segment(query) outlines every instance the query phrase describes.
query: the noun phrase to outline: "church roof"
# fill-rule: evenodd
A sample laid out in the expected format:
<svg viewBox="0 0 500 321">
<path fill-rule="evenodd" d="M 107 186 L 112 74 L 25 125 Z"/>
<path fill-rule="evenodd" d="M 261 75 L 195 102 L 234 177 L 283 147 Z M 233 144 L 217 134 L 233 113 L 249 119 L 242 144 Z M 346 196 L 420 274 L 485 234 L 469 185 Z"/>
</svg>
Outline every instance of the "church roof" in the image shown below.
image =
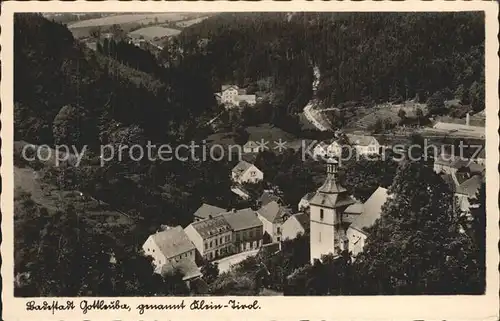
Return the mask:
<svg viewBox="0 0 500 321">
<path fill-rule="evenodd" d="M 318 191 L 313 197 L 310 201 L 310 205 L 314 205 L 324 207 L 332 208 L 336 208 L 344 206 L 348 206 L 355 203 L 355 201 L 347 192 L 335 193 L 326 193 Z"/>
<path fill-rule="evenodd" d="M 382 210 L 382 206 L 384 205 L 388 198 L 388 193 L 386 188 L 379 187 L 370 197 L 363 205 L 363 213 L 355 218 L 352 223 L 350 227 L 357 229 L 359 231 L 364 233 L 364 229 L 373 225 L 378 218 L 380 218 Z"/>
</svg>

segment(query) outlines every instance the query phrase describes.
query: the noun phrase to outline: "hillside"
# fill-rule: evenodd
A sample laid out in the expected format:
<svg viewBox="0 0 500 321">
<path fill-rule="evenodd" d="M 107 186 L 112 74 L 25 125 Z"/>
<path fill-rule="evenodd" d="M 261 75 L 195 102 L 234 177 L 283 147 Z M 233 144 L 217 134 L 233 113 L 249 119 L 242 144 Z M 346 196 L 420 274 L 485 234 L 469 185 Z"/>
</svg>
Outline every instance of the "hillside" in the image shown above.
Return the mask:
<svg viewBox="0 0 500 321">
<path fill-rule="evenodd" d="M 472 103 L 475 110 L 484 109 L 484 20 L 481 13 L 457 13 L 392 13 L 388 14 L 366 13 L 296 13 L 291 16 L 281 13 L 226 13 L 211 17 L 191 27 L 184 29 L 178 38 L 184 54 L 184 59 L 201 71 L 211 75 L 215 89 L 224 83 L 235 83 L 241 86 L 258 86 L 257 82 L 266 77 L 272 77 L 271 87 L 264 89 L 274 93 L 272 103 L 287 114 L 300 112 L 311 97 L 312 66 L 318 65 L 321 75 L 316 97 L 327 107 L 349 101 L 366 101 L 383 102 L 418 97 L 419 102 L 425 102 L 428 96 L 438 91 L 444 91 L 456 95 L 464 94 Z M 200 49 L 197 44 L 200 39 L 209 39 L 207 46 Z M 164 57 L 171 57 L 171 48 L 166 48 Z"/>
<path fill-rule="evenodd" d="M 143 135 L 142 139 L 156 141 L 164 141 L 173 135 L 179 138 L 179 127 L 196 126 L 195 117 L 216 101 L 207 99 L 203 92 L 211 92 L 210 88 L 192 78 L 181 70 L 165 70 L 158 66 L 153 68 L 159 72 L 150 76 L 135 70 L 134 54 L 138 51 L 123 51 L 125 56 L 120 61 L 129 67 L 121 65 L 102 54 L 91 51 L 73 38 L 72 34 L 65 26 L 48 20 L 39 15 L 21 14 L 15 17 L 15 39 L 14 44 L 16 56 L 14 68 L 15 72 L 14 98 L 15 102 L 15 139 L 29 141 L 35 143 L 75 143 L 79 145 L 87 144 L 91 147 L 103 141 L 107 141 L 112 133 L 110 129 L 112 122 L 121 130 L 135 126 Z M 67 125 L 74 125 L 71 121 L 77 122 L 81 133 L 76 142 L 66 137 L 53 137 L 52 125 L 54 120 L 64 105 L 80 110 Z M 199 96 L 185 95 L 186 81 L 191 83 L 190 89 L 200 92 Z M 140 53 L 139 58 L 148 53 Z M 85 118 L 85 122 L 77 121 Z"/>
</svg>

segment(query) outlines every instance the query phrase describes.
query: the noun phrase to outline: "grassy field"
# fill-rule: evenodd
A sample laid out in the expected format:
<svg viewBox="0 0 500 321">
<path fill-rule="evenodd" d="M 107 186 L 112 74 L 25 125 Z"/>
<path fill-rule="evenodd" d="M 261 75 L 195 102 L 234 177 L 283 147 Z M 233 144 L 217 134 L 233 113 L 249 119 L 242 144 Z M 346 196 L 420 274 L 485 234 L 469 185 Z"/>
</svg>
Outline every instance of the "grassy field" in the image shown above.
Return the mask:
<svg viewBox="0 0 500 321">
<path fill-rule="evenodd" d="M 180 21 L 176 23 L 177 26 L 181 28 L 185 28 L 195 24 L 199 23 L 209 17 L 207 16 L 203 17 L 201 17 L 193 19 Z"/>
<path fill-rule="evenodd" d="M 140 14 L 123 14 L 115 15 L 99 18 L 80 21 L 74 23 L 69 25 L 68 28 L 72 29 L 79 28 L 83 28 L 101 26 L 101 27 L 108 26 L 115 24 L 121 25 L 133 23 L 142 23 L 140 24 L 156 23 L 173 22 L 181 20 L 186 19 L 186 15 L 182 13 L 142 13 Z"/>
<path fill-rule="evenodd" d="M 168 28 L 157 26 L 150 26 L 152 27 L 147 27 L 136 30 L 133 31 L 128 34 L 129 37 L 134 38 L 138 38 L 141 36 L 145 38 L 145 39 L 152 40 L 155 38 L 161 38 L 170 36 L 174 36 L 180 33 L 181 31 L 176 29 Z"/>
</svg>

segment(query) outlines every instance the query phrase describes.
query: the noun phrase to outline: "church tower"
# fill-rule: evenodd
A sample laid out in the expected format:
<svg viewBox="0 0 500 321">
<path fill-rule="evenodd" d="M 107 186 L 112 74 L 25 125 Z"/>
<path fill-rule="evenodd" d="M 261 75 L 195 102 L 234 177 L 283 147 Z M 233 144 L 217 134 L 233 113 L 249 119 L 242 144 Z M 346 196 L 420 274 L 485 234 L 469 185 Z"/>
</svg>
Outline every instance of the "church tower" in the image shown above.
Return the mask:
<svg viewBox="0 0 500 321">
<path fill-rule="evenodd" d="M 348 245 L 347 239 L 345 233 L 345 227 L 343 223 L 343 211 L 350 205 L 356 203 L 350 196 L 346 189 L 339 184 L 337 176 L 338 161 L 330 159 L 327 164 L 327 177 L 323 185 L 317 191 L 310 201 L 310 259 L 312 264 L 315 259 L 321 259 L 321 256 L 328 254 L 338 255 L 342 250 L 347 249 Z"/>
</svg>

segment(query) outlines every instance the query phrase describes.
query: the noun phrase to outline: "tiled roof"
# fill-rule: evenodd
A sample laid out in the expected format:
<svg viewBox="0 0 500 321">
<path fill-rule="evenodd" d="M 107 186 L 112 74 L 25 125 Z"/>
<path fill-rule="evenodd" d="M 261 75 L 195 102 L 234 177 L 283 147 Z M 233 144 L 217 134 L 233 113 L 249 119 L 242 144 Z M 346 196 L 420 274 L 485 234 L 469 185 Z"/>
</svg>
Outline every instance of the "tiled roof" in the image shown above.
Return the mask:
<svg viewBox="0 0 500 321">
<path fill-rule="evenodd" d="M 231 170 L 235 173 L 243 174 L 241 173 L 243 173 L 247 170 L 252 166 L 253 166 L 252 164 L 242 160 Z"/>
<path fill-rule="evenodd" d="M 289 211 L 285 208 L 279 205 L 276 201 L 273 201 L 261 207 L 258 211 L 258 213 L 268 221 L 272 223 L 280 221 L 283 217 L 288 215 Z"/>
<path fill-rule="evenodd" d="M 344 212 L 347 214 L 360 214 L 362 213 L 364 208 L 362 203 L 357 202 L 353 204 L 349 206 L 348 206 Z"/>
<path fill-rule="evenodd" d="M 249 208 L 243 209 L 233 212 L 227 212 L 223 214 L 223 216 L 234 231 L 238 231 L 255 227 L 262 226 L 262 222 L 258 218 L 256 212 Z"/>
<path fill-rule="evenodd" d="M 470 178 L 458 186 L 456 193 L 459 194 L 466 195 L 469 197 L 475 197 L 477 192 L 479 189 L 483 181 L 483 179 L 481 175 L 474 175 L 474 176 Z"/>
<path fill-rule="evenodd" d="M 344 206 L 348 206 L 353 204 L 356 202 L 346 193 L 325 193 L 319 192 L 310 200 L 309 204 L 313 205 L 331 208 L 336 208 Z"/>
<path fill-rule="evenodd" d="M 315 192 L 310 192 L 306 194 L 302 197 L 302 200 L 310 201 L 315 194 Z"/>
<path fill-rule="evenodd" d="M 194 214 L 194 216 L 202 219 L 206 219 L 210 217 L 210 216 L 214 217 L 217 215 L 226 211 L 227 210 L 219 207 L 204 203 L 201 206 Z"/>
<path fill-rule="evenodd" d="M 159 248 L 160 250 L 166 258 L 170 258 L 195 249 L 195 247 L 188 237 L 180 225 L 154 234 L 150 236 Z"/>
<path fill-rule="evenodd" d="M 280 197 L 274 194 L 270 191 L 264 191 L 260 197 L 259 200 L 259 202 L 262 206 L 267 204 L 273 201 L 279 202 L 281 201 Z"/>
<path fill-rule="evenodd" d="M 304 229 L 305 230 L 309 230 L 310 226 L 310 217 L 308 213 L 296 213 L 298 214 L 294 214 L 293 216 L 300 224 Z"/>
<path fill-rule="evenodd" d="M 222 215 L 209 219 L 204 220 L 197 222 L 192 223 L 193 228 L 204 238 L 217 235 L 231 230 L 231 227 Z"/>
<path fill-rule="evenodd" d="M 382 207 L 388 198 L 387 189 L 379 187 L 370 197 L 363 205 L 363 213 L 354 219 L 350 226 L 364 233 L 363 229 L 372 226 L 376 220 L 381 216 Z"/>
<path fill-rule="evenodd" d="M 373 141 L 377 141 L 376 140 L 373 136 L 357 135 L 351 134 L 346 134 L 350 144 L 363 146 L 367 146 L 370 145 Z"/>
</svg>

